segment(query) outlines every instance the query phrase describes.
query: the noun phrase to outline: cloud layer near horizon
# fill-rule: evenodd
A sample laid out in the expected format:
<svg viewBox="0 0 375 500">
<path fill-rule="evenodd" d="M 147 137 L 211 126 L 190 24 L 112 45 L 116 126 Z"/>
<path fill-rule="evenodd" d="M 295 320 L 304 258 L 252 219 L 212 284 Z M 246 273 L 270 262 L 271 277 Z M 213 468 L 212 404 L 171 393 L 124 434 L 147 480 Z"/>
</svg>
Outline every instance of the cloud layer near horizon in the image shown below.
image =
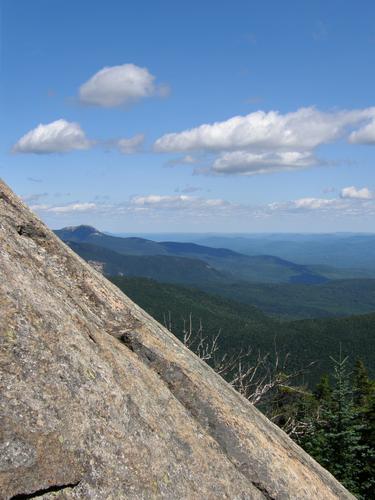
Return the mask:
<svg viewBox="0 0 375 500">
<path fill-rule="evenodd" d="M 372 192 L 367 188 L 358 188 L 351 186 L 342 189 L 338 198 L 320 198 L 306 197 L 288 201 L 274 202 L 262 205 L 252 205 L 240 203 L 234 203 L 223 199 L 209 198 L 179 194 L 175 195 L 163 195 L 153 194 L 135 196 L 121 203 L 99 202 L 90 201 L 82 202 L 75 202 L 63 205 L 35 204 L 30 207 L 37 212 L 61 216 L 79 213 L 85 213 L 97 216 L 111 214 L 111 216 L 136 216 L 159 217 L 184 220 L 188 217 L 203 219 L 213 217 L 246 217 L 255 219 L 268 218 L 274 216 L 296 215 L 310 213 L 319 213 L 333 217 L 346 216 L 357 217 L 375 215 L 375 198 Z"/>
</svg>

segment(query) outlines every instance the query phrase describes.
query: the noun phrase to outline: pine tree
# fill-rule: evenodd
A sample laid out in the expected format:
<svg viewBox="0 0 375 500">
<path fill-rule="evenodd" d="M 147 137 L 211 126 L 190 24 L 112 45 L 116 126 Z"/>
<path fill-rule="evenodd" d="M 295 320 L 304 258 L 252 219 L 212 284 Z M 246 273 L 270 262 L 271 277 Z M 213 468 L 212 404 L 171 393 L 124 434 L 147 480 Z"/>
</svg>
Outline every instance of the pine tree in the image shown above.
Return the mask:
<svg viewBox="0 0 375 500">
<path fill-rule="evenodd" d="M 362 408 L 367 406 L 373 392 L 373 384 L 368 376 L 368 372 L 361 359 L 357 359 L 355 365 L 353 376 L 353 397 L 354 403 L 357 407 Z"/>
<path fill-rule="evenodd" d="M 340 356 L 338 360 L 332 358 L 334 369 L 333 379 L 334 383 L 332 391 L 327 377 L 323 378 L 316 391 L 316 396 L 319 406 L 315 419 L 312 426 L 312 430 L 302 443 L 306 450 L 326 468 L 354 494 L 359 494 L 359 476 L 362 456 L 365 448 L 361 443 L 361 436 L 362 426 L 355 406 L 353 402 L 353 397 L 349 374 L 347 370 L 347 358 L 343 358 L 340 351 Z"/>
<path fill-rule="evenodd" d="M 332 388 L 330 382 L 329 376 L 327 374 L 322 376 L 320 381 L 317 385 L 315 390 L 314 393 L 315 398 L 320 402 L 328 403 L 331 399 L 332 392 Z"/>
</svg>

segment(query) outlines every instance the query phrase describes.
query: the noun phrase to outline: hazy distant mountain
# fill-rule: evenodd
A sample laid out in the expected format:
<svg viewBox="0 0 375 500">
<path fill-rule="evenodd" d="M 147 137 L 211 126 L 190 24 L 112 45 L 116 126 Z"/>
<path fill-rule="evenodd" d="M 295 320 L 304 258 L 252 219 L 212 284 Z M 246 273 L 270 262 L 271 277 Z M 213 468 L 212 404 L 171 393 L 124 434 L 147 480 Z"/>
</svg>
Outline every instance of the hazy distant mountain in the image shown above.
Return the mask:
<svg viewBox="0 0 375 500">
<path fill-rule="evenodd" d="M 60 238 L 66 241 L 81 243 L 86 243 L 108 249 L 124 255 L 182 257 L 196 259 L 204 262 L 234 281 L 243 280 L 254 282 L 277 283 L 306 283 L 311 284 L 322 283 L 328 280 L 327 269 L 319 272 L 304 265 L 298 264 L 270 255 L 262 255 L 250 256 L 225 248 L 216 248 L 193 243 L 173 242 L 156 242 L 141 238 L 124 238 L 108 235 L 100 232 L 94 228 L 87 226 L 70 227 L 55 231 Z"/>
<path fill-rule="evenodd" d="M 248 255 L 269 254 L 301 264 L 310 265 L 310 264 L 325 265 L 337 267 L 370 270 L 371 276 L 375 276 L 375 234 L 334 233 L 336 234 L 272 234 L 237 236 L 216 235 L 198 237 L 196 241 L 201 244 L 216 247 L 223 247 Z M 357 271 L 357 276 L 361 275 Z"/>
<path fill-rule="evenodd" d="M 235 281 L 232 275 L 225 272 L 219 271 L 202 260 L 186 257 L 163 255 L 144 256 L 120 254 L 111 250 L 91 244 L 85 243 L 68 242 L 71 248 L 83 258 L 99 267 L 108 276 L 125 276 L 149 278 L 161 282 L 195 286 L 207 292 L 240 302 L 248 307 L 255 306 L 264 312 L 278 317 L 289 318 L 313 318 L 335 316 L 347 316 L 351 314 L 363 314 L 375 311 L 375 279 L 351 280 L 338 280 L 314 285 L 293 283 L 253 283 L 242 280 Z"/>
<path fill-rule="evenodd" d="M 119 253 L 133 255 L 159 255 L 166 254 L 159 245 L 159 244 L 147 239 L 133 237 L 129 238 L 125 238 L 117 237 L 105 234 L 90 226 L 82 225 L 78 226 L 73 226 L 54 231 L 62 240 L 80 243 L 89 243 L 115 251 Z"/>
</svg>

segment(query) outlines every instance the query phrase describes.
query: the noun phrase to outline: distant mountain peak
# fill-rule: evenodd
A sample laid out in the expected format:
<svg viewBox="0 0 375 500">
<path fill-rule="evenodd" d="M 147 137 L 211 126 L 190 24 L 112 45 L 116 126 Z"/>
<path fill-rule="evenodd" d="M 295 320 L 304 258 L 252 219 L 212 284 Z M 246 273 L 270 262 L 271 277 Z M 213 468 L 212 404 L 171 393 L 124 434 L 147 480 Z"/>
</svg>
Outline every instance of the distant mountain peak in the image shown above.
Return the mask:
<svg viewBox="0 0 375 500">
<path fill-rule="evenodd" d="M 79 235 L 83 237 L 86 237 L 92 235 L 100 235 L 104 234 L 99 231 L 99 230 L 92 226 L 88 225 L 80 225 L 76 226 L 68 226 L 63 228 L 58 231 L 60 232 L 71 233 L 75 235 Z"/>
</svg>

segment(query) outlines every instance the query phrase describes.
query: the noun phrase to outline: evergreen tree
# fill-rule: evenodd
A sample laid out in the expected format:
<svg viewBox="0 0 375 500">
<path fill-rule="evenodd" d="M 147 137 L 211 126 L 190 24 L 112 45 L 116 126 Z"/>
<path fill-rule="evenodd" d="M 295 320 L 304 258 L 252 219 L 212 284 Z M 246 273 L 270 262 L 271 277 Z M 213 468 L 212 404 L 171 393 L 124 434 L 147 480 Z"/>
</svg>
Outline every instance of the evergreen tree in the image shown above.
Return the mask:
<svg viewBox="0 0 375 500">
<path fill-rule="evenodd" d="M 332 388 L 330 382 L 329 376 L 327 374 L 322 376 L 320 382 L 318 383 L 314 392 L 314 395 L 316 398 L 320 403 L 324 402 L 326 404 L 331 400 L 332 390 Z"/>
<path fill-rule="evenodd" d="M 358 495 L 360 493 L 359 482 L 361 459 L 365 453 L 365 448 L 361 441 L 361 435 L 362 427 L 357 410 L 353 402 L 353 397 L 349 374 L 347 370 L 347 358 L 342 358 L 341 353 L 338 360 L 332 358 L 334 369 L 333 379 L 335 383 L 331 391 L 328 378 L 323 378 L 316 391 L 316 397 L 319 404 L 312 430 L 302 443 L 306 450 L 313 456 L 353 493 Z"/>
<path fill-rule="evenodd" d="M 353 400 L 355 405 L 360 408 L 363 408 L 367 406 L 373 392 L 373 384 L 368 376 L 368 372 L 361 359 L 357 359 L 355 365 L 353 376 Z"/>
</svg>

